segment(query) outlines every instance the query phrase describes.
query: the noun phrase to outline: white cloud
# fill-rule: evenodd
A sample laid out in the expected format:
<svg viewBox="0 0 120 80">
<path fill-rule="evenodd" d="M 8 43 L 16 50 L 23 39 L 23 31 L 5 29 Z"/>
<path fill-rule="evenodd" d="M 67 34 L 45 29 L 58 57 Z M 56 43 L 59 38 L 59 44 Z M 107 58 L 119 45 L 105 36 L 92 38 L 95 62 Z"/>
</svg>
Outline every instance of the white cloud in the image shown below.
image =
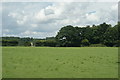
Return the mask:
<svg viewBox="0 0 120 80">
<path fill-rule="evenodd" d="M 86 17 L 88 21 L 99 21 L 99 16 L 98 18 L 97 14 L 93 13 L 91 14 L 86 14 Z"/>
<path fill-rule="evenodd" d="M 31 27 L 38 27 L 38 25 L 36 24 L 31 24 Z"/>
<path fill-rule="evenodd" d="M 113 10 L 118 10 L 118 4 L 114 4 L 116 5 L 112 5 L 111 8 Z"/>
<path fill-rule="evenodd" d="M 24 12 L 22 10 L 22 14 L 18 13 L 11 12 L 7 15 L 14 18 L 15 20 L 16 18 L 16 22 L 20 25 L 24 24 L 27 20 L 27 15 L 24 15 Z"/>
<path fill-rule="evenodd" d="M 6 33 L 10 32 L 9 29 L 5 29 L 2 31 Z"/>
<path fill-rule="evenodd" d="M 41 10 L 41 11 L 35 14 L 35 18 L 40 21 L 45 21 L 46 19 L 45 12 L 44 14 L 44 9 Z"/>
<path fill-rule="evenodd" d="M 21 25 L 22 24 L 24 24 L 27 20 L 27 16 L 23 16 L 17 20 L 17 23 Z"/>
<path fill-rule="evenodd" d="M 26 31 L 23 33 L 20 34 L 22 35 L 36 35 L 38 33 L 36 32 Z"/>
<path fill-rule="evenodd" d="M 35 20 L 36 19 L 40 22 L 47 22 L 47 21 L 60 18 L 61 14 L 62 16 L 62 12 L 63 12 L 66 5 L 66 3 L 60 3 L 58 4 L 59 3 L 49 6 L 45 7 L 47 8 L 42 9 L 38 12 L 36 12 L 34 16 L 35 16 Z M 68 3 L 67 2 L 67 4 L 68 4 Z"/>
<path fill-rule="evenodd" d="M 18 14 L 16 13 L 9 13 L 8 16 L 13 16 L 11 17 L 16 18 Z"/>
<path fill-rule="evenodd" d="M 3 0 L 3 2 L 118 2 L 120 0 Z"/>
<path fill-rule="evenodd" d="M 40 38 L 51 37 L 52 35 L 52 37 L 56 35 L 57 33 L 57 31 L 51 32 L 41 32 L 29 31 L 28 30 L 24 32 L 19 34 L 19 36 L 23 36 L 28 37 L 30 35 L 32 36 L 30 37 Z"/>
<path fill-rule="evenodd" d="M 57 31 L 62 27 L 68 25 L 78 26 L 82 27 L 88 25 L 99 24 L 105 22 L 115 25 L 117 21 L 118 16 L 117 15 L 117 11 L 118 11 L 117 7 L 117 3 L 88 3 L 70 2 L 63 2 L 51 3 L 45 2 L 43 3 L 10 3 L 5 5 L 4 16 L 3 15 L 4 25 L 5 29 L 7 29 L 11 32 L 5 32 L 6 36 L 8 34 L 12 34 L 20 36 L 25 36 L 40 37 L 55 36 Z"/>
</svg>

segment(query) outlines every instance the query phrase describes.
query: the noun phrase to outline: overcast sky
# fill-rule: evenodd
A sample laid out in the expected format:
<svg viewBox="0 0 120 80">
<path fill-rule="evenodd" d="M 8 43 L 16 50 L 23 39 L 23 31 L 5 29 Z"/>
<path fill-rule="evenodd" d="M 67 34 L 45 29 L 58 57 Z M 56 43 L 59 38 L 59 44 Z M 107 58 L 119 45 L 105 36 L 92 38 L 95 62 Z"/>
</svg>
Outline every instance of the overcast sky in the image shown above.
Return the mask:
<svg viewBox="0 0 120 80">
<path fill-rule="evenodd" d="M 3 32 L 3 36 L 12 36 L 27 37 L 42 38 L 55 36 L 62 26 L 70 25 L 82 27 L 87 25 L 100 24 L 104 22 L 114 25 L 117 23 L 118 19 L 118 3 L 116 2 L 6 2 L 2 4 L 3 11 L 1 11 L 0 12 L 2 12 L 2 20 Z"/>
</svg>

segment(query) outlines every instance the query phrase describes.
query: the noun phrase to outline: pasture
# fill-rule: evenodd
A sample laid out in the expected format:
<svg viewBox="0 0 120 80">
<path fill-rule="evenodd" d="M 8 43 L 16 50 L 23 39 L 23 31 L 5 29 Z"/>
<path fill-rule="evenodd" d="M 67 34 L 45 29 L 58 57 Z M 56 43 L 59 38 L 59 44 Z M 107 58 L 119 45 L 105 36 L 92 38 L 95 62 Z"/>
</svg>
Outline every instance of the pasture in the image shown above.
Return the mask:
<svg viewBox="0 0 120 80">
<path fill-rule="evenodd" d="M 2 57 L 3 59 L 3 75 L 2 73 L 3 78 L 118 78 L 118 48 L 110 47 L 3 47 Z"/>
</svg>

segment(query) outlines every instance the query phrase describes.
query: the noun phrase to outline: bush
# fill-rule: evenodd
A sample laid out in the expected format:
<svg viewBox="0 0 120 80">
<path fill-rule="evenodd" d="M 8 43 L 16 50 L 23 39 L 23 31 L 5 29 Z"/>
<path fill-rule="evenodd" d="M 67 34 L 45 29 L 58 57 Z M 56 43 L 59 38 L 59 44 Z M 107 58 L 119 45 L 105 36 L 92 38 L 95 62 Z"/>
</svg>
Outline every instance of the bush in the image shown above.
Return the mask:
<svg viewBox="0 0 120 80">
<path fill-rule="evenodd" d="M 31 43 L 29 42 L 24 42 L 24 46 L 31 46 Z"/>
<path fill-rule="evenodd" d="M 52 47 L 56 47 L 57 43 L 55 40 L 40 40 L 35 42 L 35 46 L 47 46 Z"/>
<path fill-rule="evenodd" d="M 104 40 L 103 44 L 109 47 L 113 47 L 115 45 L 115 41 L 109 40 Z"/>
<path fill-rule="evenodd" d="M 115 41 L 114 47 L 120 47 L 120 40 L 116 40 L 118 41 Z"/>
<path fill-rule="evenodd" d="M 46 41 L 40 40 L 35 42 L 35 46 L 44 46 L 44 42 Z"/>
<path fill-rule="evenodd" d="M 14 40 L 2 40 L 2 46 L 18 46 L 18 41 Z"/>
<path fill-rule="evenodd" d="M 89 46 L 90 45 L 89 40 L 85 39 L 81 41 L 81 46 Z"/>
<path fill-rule="evenodd" d="M 103 44 L 91 44 L 90 47 L 107 47 Z"/>
</svg>

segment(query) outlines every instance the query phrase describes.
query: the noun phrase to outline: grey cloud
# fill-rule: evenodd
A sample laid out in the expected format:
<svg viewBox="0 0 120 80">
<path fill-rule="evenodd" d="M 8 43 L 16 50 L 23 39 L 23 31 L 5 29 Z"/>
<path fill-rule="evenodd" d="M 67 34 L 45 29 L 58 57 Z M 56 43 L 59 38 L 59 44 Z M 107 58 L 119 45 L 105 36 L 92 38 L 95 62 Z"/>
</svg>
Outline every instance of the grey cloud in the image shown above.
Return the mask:
<svg viewBox="0 0 120 80">
<path fill-rule="evenodd" d="M 62 27 L 66 25 L 81 26 L 96 24 L 99 24 L 105 22 L 115 25 L 117 21 L 117 13 L 118 9 L 114 6 L 118 3 L 89 3 L 81 2 L 83 3 L 73 2 L 68 2 L 70 3 L 64 2 L 53 3 L 51 2 L 44 2 L 34 3 L 36 2 L 28 3 L 24 3 L 26 2 L 21 3 L 17 2 L 19 3 L 4 3 L 3 6 L 3 19 L 2 17 L 3 23 L 3 31 L 5 35 L 12 35 L 21 36 L 40 37 L 55 36 L 57 31 Z"/>
<path fill-rule="evenodd" d="M 120 21 L 120 0 L 118 3 L 118 21 Z"/>
<path fill-rule="evenodd" d="M 45 11 L 45 15 L 55 14 L 54 13 L 54 11 L 50 9 L 46 9 Z"/>
</svg>

